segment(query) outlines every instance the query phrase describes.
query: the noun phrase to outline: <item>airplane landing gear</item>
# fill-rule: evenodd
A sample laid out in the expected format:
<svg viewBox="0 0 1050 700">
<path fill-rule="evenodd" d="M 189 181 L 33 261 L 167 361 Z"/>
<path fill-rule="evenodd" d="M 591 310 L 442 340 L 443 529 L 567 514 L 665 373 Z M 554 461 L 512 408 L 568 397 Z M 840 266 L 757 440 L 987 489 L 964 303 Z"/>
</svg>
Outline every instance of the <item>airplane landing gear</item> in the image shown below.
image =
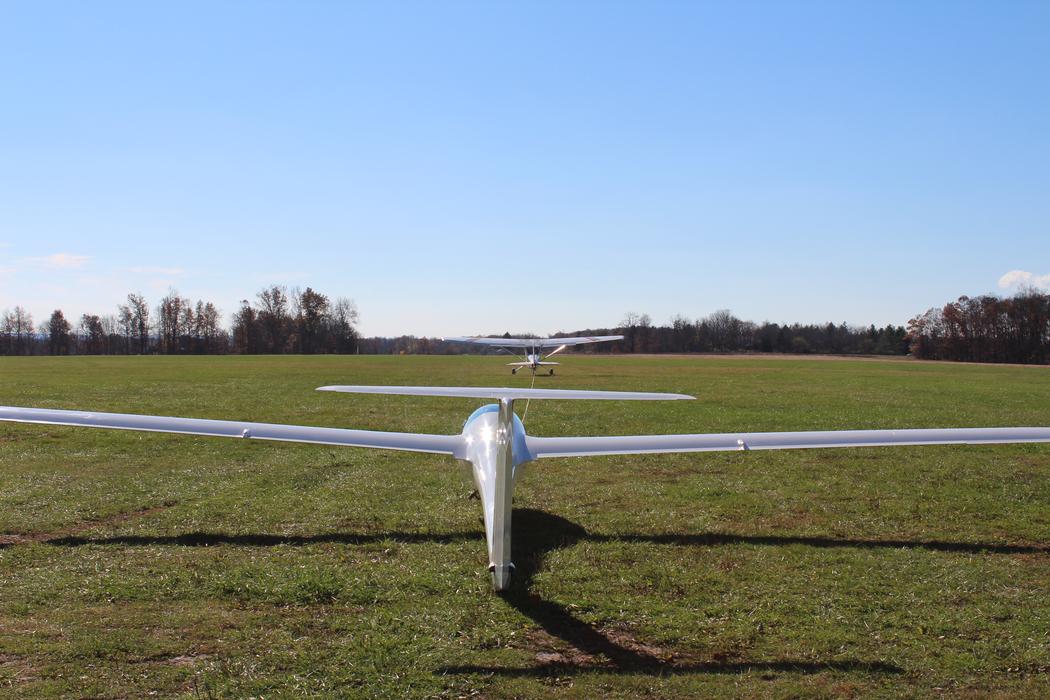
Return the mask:
<svg viewBox="0 0 1050 700">
<path fill-rule="evenodd" d="M 513 368 L 511 371 L 512 375 L 515 375 L 517 371 L 517 368 Z"/>
<path fill-rule="evenodd" d="M 553 368 L 549 370 L 549 376 L 553 376 L 555 374 L 555 370 Z"/>
</svg>

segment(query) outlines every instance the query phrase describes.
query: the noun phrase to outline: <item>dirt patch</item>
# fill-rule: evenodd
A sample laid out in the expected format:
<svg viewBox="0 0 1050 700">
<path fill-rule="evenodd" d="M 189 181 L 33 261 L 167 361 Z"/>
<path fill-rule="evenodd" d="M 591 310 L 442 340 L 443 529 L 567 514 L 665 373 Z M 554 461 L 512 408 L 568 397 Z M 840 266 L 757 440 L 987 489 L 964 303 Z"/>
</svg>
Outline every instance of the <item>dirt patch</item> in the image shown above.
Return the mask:
<svg viewBox="0 0 1050 700">
<path fill-rule="evenodd" d="M 55 438 L 55 434 L 34 424 L 35 431 L 24 431 L 25 425 L 20 425 L 17 430 L 11 429 L 0 433 L 0 443 L 12 443 L 30 440 L 37 442 L 43 439 Z"/>
<path fill-rule="evenodd" d="M 210 658 L 210 655 L 206 654 L 200 654 L 196 655 L 181 655 L 164 660 L 164 663 L 168 665 L 180 667 L 191 667 Z"/>
<path fill-rule="evenodd" d="M 765 518 L 761 518 L 756 521 L 765 527 L 777 531 L 793 531 L 817 524 L 819 519 L 808 509 L 801 507 L 794 507 Z"/>
<path fill-rule="evenodd" d="M 717 563 L 718 569 L 724 572 L 730 572 L 740 567 L 741 561 L 735 557 L 723 556 Z"/>
<path fill-rule="evenodd" d="M 535 658 L 538 663 L 549 665 L 557 664 L 562 665 L 585 666 L 595 665 L 599 662 L 596 657 L 558 639 L 543 630 L 532 630 L 525 634 L 526 647 L 535 652 Z"/>
<path fill-rule="evenodd" d="M 536 661 L 543 665 L 569 666 L 579 668 L 597 668 L 623 666 L 625 658 L 631 660 L 628 665 L 643 666 L 656 666 L 670 664 L 680 657 L 667 649 L 641 641 L 627 630 L 622 628 L 604 629 L 595 628 L 594 632 L 602 636 L 609 645 L 623 651 L 614 660 L 585 651 L 564 640 L 558 638 L 543 630 L 533 630 L 525 634 L 526 648 L 534 652 Z"/>
<path fill-rule="evenodd" d="M 18 656 L 9 654 L 0 654 L 0 668 L 11 674 L 7 681 L 8 684 L 24 684 L 36 679 L 37 675 L 35 670 L 27 657 Z"/>
<path fill-rule="evenodd" d="M 22 544 L 46 542 L 58 539 L 75 536 L 97 527 L 115 526 L 128 521 L 151 516 L 174 506 L 177 502 L 170 502 L 159 506 L 146 507 L 101 518 L 85 520 L 55 531 L 37 533 L 15 534 L 0 534 L 0 547 Z"/>
<path fill-rule="evenodd" d="M 612 629 L 605 632 L 607 638 L 622 647 L 644 657 L 648 657 L 659 663 L 671 663 L 675 658 L 675 654 L 666 649 L 640 641 L 625 629 Z"/>
<path fill-rule="evenodd" d="M 1050 551 L 1040 553 L 1021 553 L 1013 554 L 1012 558 L 1024 565 L 1029 566 L 1036 566 L 1045 567 L 1048 562 L 1048 555 L 1050 555 Z"/>
<path fill-rule="evenodd" d="M 996 673 L 1007 673 L 1028 675 L 1043 674 L 1050 673 L 1050 666 L 1035 664 L 1028 664 L 1028 665 L 998 669 Z"/>
</svg>

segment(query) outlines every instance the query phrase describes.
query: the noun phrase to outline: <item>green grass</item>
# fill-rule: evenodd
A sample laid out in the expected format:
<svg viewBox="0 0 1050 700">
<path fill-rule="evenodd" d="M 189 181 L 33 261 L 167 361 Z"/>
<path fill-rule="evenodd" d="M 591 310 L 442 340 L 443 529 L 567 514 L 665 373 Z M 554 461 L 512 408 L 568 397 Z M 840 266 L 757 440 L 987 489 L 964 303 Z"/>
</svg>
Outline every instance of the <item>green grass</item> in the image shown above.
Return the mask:
<svg viewBox="0 0 1050 700">
<path fill-rule="evenodd" d="M 535 462 L 517 488 L 514 521 L 519 580 L 509 596 L 490 593 L 480 512 L 464 467 L 438 456 L 0 423 L 0 693 L 12 697 L 298 697 L 693 697 L 1048 696 L 1050 689 L 1050 446 L 930 447 L 612 457 Z M 556 378 L 538 378 L 537 386 L 685 392 L 696 402 L 535 402 L 526 424 L 537 435 L 1023 425 L 1050 425 L 1050 374 L 1046 368 L 929 364 L 904 361 L 598 357 L 570 356 Z M 102 410 L 439 433 L 456 433 L 478 401 L 339 395 L 312 391 L 323 383 L 528 385 L 493 357 L 0 358 L 0 404 Z"/>
</svg>

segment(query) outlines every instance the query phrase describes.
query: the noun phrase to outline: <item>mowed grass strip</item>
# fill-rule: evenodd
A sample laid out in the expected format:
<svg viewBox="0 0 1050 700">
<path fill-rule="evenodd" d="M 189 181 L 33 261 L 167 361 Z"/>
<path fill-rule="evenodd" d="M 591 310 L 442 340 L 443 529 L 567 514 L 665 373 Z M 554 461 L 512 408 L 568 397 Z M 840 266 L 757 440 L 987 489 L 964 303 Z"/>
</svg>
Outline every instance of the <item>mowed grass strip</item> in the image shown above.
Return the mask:
<svg viewBox="0 0 1050 700">
<path fill-rule="evenodd" d="M 499 697 L 894 696 L 1047 696 L 1050 685 L 1050 446 L 872 448 L 545 460 L 531 465 L 515 492 L 515 551 L 520 577 L 506 597 L 490 593 L 479 505 L 464 467 L 436 456 L 99 430 L 0 424 L 0 692 L 15 697 L 471 696 Z M 906 361 L 569 356 L 557 376 L 536 378 L 539 387 L 688 392 L 695 402 L 532 402 L 526 423 L 533 435 L 564 435 L 872 428 L 1050 425 L 1050 373 L 1047 368 L 933 364 Z M 312 391 L 330 383 L 527 386 L 531 378 L 510 375 L 499 357 L 353 357 L 0 358 L 0 404 L 455 434 L 480 401 L 339 395 Z"/>
</svg>

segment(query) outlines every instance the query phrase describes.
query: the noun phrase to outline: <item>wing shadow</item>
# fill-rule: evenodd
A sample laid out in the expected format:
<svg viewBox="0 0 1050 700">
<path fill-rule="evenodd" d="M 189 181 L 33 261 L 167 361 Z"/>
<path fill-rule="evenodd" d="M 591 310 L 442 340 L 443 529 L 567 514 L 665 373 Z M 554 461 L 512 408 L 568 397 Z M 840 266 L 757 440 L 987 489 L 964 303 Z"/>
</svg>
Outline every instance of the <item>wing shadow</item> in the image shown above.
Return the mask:
<svg viewBox="0 0 1050 700">
<path fill-rule="evenodd" d="M 448 674 L 489 674 L 513 677 L 548 677 L 584 672 L 655 675 L 744 673 L 749 671 L 807 673 L 830 671 L 859 671 L 869 673 L 898 674 L 904 669 L 880 661 L 836 660 L 817 662 L 787 659 L 759 661 L 678 661 L 653 652 L 653 648 L 622 635 L 613 635 L 576 617 L 567 607 L 532 592 L 533 577 L 543 568 L 547 553 L 581 542 L 636 542 L 688 547 L 711 547 L 737 544 L 857 548 L 924 549 L 940 552 L 1050 555 L 1050 546 L 957 542 L 934 540 L 886 540 L 780 535 L 746 535 L 729 533 L 657 534 L 628 533 L 620 534 L 593 533 L 565 518 L 536 509 L 516 508 L 513 513 L 515 578 L 513 587 L 499 597 L 551 636 L 582 653 L 587 662 L 550 662 L 522 668 L 493 667 L 466 665 L 441 667 L 437 672 Z M 240 534 L 196 532 L 173 535 L 119 535 L 100 537 L 69 535 L 51 537 L 37 536 L 26 539 L 54 546 L 73 547 L 93 545 L 210 547 L 215 546 L 305 546 L 327 543 L 357 545 L 388 541 L 412 543 L 449 543 L 484 539 L 483 531 L 476 530 L 431 533 L 396 531 L 363 534 L 349 533 L 324 533 L 313 535 Z M 16 542 L 0 542 L 0 550 L 20 543 Z"/>
<path fill-rule="evenodd" d="M 672 655 L 640 642 L 625 634 L 613 634 L 577 618 L 567 607 L 539 596 L 531 590 L 535 574 L 542 569 L 546 555 L 551 551 L 572 545 L 581 540 L 594 541 L 631 540 L 684 545 L 720 545 L 732 541 L 702 536 L 700 540 L 629 535 L 624 537 L 588 533 L 582 526 L 559 516 L 533 509 L 515 509 L 513 513 L 513 556 L 516 566 L 513 587 L 500 595 L 505 602 L 546 632 L 579 652 L 584 662 L 557 661 L 524 668 L 491 667 L 468 665 L 443 667 L 440 672 L 458 674 L 488 674 L 515 677 L 534 677 L 561 676 L 582 672 L 604 672 L 664 676 L 674 675 L 743 673 L 748 671 L 810 673 L 837 670 L 892 674 L 901 673 L 902 669 L 891 664 L 853 660 L 814 662 L 785 659 L 770 661 L 675 661 Z"/>
</svg>

